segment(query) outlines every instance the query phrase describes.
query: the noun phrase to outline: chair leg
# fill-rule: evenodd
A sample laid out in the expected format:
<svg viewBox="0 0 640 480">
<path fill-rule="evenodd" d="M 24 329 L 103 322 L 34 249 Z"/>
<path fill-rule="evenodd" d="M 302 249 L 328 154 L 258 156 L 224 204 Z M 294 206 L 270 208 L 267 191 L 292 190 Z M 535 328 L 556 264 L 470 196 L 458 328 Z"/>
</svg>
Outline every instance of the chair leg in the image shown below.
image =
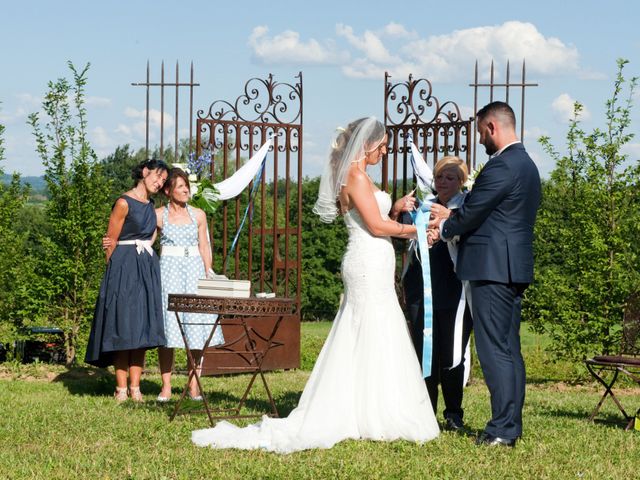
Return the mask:
<svg viewBox="0 0 640 480">
<path fill-rule="evenodd" d="M 629 425 L 633 425 L 633 421 L 634 417 L 629 416 L 620 402 L 613 392 L 612 388 L 616 381 L 620 372 L 616 367 L 612 371 L 614 372 L 611 381 L 607 383 L 603 377 L 598 373 L 603 370 L 601 369 L 597 371 L 590 364 L 586 364 L 589 371 L 595 379 L 605 387 L 605 391 L 596 407 L 591 414 L 588 421 L 594 421 L 595 417 L 602 406 L 607 396 L 610 396 L 628 422 L 629 422 L 625 430 L 629 430 Z"/>
</svg>

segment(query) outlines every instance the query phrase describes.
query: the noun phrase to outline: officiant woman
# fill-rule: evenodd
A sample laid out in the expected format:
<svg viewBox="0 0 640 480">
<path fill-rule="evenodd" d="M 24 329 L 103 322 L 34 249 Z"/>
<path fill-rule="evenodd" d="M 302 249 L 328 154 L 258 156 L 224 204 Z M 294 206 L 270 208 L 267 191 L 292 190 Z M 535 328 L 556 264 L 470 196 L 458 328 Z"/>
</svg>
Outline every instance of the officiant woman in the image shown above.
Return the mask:
<svg viewBox="0 0 640 480">
<path fill-rule="evenodd" d="M 434 411 L 437 415 L 438 387 L 440 383 L 445 407 L 443 412 L 445 429 L 459 431 L 464 428 L 462 403 L 465 371 L 465 352 L 472 326 L 470 310 L 462 296 L 463 287 L 454 270 L 456 247 L 440 240 L 429 249 L 433 312 L 433 329 L 432 364 L 431 375 L 425 379 Z M 424 293 L 422 271 L 418 250 L 413 244 L 408 251 L 409 262 L 407 270 L 403 278 L 403 287 L 408 320 L 414 345 L 419 358 L 422 358 L 424 318 Z M 461 189 L 468 177 L 468 170 L 463 160 L 454 156 L 445 156 L 437 162 L 434 169 L 435 188 L 437 195 L 435 202 L 453 210 L 459 208 L 465 196 Z"/>
</svg>

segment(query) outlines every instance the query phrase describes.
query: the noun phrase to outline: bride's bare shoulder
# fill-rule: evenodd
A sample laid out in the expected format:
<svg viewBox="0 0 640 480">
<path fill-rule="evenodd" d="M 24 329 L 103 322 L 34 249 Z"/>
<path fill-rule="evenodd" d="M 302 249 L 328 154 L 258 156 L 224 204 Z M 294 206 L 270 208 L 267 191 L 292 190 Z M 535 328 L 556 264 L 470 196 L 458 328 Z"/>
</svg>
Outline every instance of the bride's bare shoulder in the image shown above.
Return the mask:
<svg viewBox="0 0 640 480">
<path fill-rule="evenodd" d="M 346 186 L 350 188 L 361 188 L 369 185 L 369 181 L 368 177 L 366 173 L 357 168 L 354 167 L 349 169 L 346 180 Z"/>
</svg>

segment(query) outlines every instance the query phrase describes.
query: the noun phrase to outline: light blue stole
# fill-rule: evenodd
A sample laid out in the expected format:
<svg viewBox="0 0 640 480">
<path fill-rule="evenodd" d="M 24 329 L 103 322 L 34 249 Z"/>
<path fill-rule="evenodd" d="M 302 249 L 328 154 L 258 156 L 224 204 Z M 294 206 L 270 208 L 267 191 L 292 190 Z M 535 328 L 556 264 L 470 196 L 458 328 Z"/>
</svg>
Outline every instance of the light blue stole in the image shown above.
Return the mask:
<svg viewBox="0 0 640 480">
<path fill-rule="evenodd" d="M 413 221 L 417 229 L 417 245 L 420 255 L 424 291 L 423 295 L 424 309 L 423 345 L 422 354 L 422 372 L 424 378 L 429 377 L 431 373 L 433 333 L 433 314 L 431 280 L 429 254 L 426 230 L 428 225 L 430 210 L 432 202 L 426 201 L 422 201 L 415 211 L 410 212 Z"/>
</svg>

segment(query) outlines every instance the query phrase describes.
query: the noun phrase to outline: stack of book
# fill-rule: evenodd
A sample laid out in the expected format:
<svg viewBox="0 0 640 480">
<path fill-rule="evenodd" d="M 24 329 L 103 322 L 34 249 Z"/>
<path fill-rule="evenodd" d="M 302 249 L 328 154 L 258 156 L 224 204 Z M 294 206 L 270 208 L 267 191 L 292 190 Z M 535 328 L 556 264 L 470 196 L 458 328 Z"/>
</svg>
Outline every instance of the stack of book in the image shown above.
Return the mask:
<svg viewBox="0 0 640 480">
<path fill-rule="evenodd" d="M 217 297 L 223 297 L 246 298 L 250 297 L 251 287 L 251 282 L 248 280 L 232 280 L 222 275 L 217 275 L 213 278 L 198 279 L 197 294 L 202 296 Z"/>
</svg>

